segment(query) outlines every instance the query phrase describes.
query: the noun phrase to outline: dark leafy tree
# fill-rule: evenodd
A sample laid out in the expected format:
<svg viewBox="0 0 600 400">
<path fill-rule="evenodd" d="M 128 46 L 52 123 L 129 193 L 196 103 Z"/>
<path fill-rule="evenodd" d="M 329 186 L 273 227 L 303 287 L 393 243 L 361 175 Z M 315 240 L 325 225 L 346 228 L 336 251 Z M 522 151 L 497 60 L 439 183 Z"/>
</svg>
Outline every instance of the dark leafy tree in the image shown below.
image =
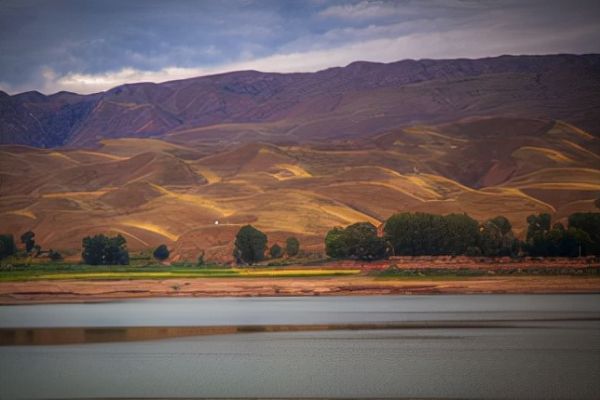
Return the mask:
<svg viewBox="0 0 600 400">
<path fill-rule="evenodd" d="M 92 265 L 114 265 L 116 264 L 125 265 L 129 264 L 129 254 L 126 245 L 126 241 L 124 237 L 120 235 L 113 237 L 106 236 L 101 234 L 90 237 L 85 237 L 82 241 L 82 257 L 85 263 Z"/>
<path fill-rule="evenodd" d="M 204 257 L 205 255 L 205 251 L 203 250 L 201 250 L 200 253 L 197 258 L 197 266 L 203 266 L 205 263 Z"/>
<path fill-rule="evenodd" d="M 283 251 L 282 247 L 277 244 L 275 244 L 270 248 L 269 252 L 270 256 L 274 259 L 282 257 L 283 253 Z"/>
<path fill-rule="evenodd" d="M 582 255 L 592 242 L 588 234 L 584 231 L 578 228 L 570 227 L 567 229 L 560 223 L 555 223 L 546 238 L 548 243 L 547 247 L 548 251 L 548 256 L 575 257 Z"/>
<path fill-rule="evenodd" d="M 335 228 L 329 231 L 325 239 L 326 252 L 328 256 L 335 258 L 348 258 L 365 260 L 370 261 L 384 258 L 389 255 L 389 250 L 386 241 L 382 238 L 377 236 L 377 229 L 373 224 L 366 222 L 362 222 L 353 224 L 345 228 Z"/>
<path fill-rule="evenodd" d="M 491 219 L 483 223 L 480 228 L 480 232 L 479 247 L 483 255 L 488 256 L 515 256 L 518 251 L 518 243 L 512 231 L 512 227 L 509 221 L 504 216 L 500 216 Z"/>
<path fill-rule="evenodd" d="M 528 253 L 533 256 L 546 256 L 550 254 L 550 244 L 547 237 L 551 227 L 551 218 L 549 214 L 545 213 L 541 214 L 527 216 L 527 221 L 528 225 L 526 239 L 526 248 Z"/>
<path fill-rule="evenodd" d="M 547 234 L 551 227 L 551 218 L 550 214 L 546 213 L 542 213 L 537 215 L 531 215 L 527 217 L 528 228 L 527 229 L 527 241 L 535 237 L 536 235 L 541 236 Z"/>
<path fill-rule="evenodd" d="M 329 257 L 336 258 L 344 258 L 348 257 L 349 253 L 348 246 L 346 242 L 346 236 L 343 228 L 339 227 L 335 227 L 326 234 L 325 241 L 325 245 L 326 253 Z"/>
<path fill-rule="evenodd" d="M 412 213 L 399 213 L 391 216 L 386 222 L 384 228 L 386 239 L 392 244 L 395 255 L 416 255 L 417 251 L 417 243 L 419 234 L 416 232 L 417 228 L 417 221 L 418 217 Z"/>
<path fill-rule="evenodd" d="M 395 255 L 439 255 L 446 254 L 450 255 L 465 254 L 467 247 L 477 246 L 478 236 L 478 222 L 466 214 L 451 214 L 444 216 L 425 213 L 400 213 L 392 216 L 387 220 L 384 227 L 385 237 L 393 247 Z"/>
<path fill-rule="evenodd" d="M 261 261 L 264 257 L 264 253 L 266 249 L 267 237 L 264 233 L 250 225 L 246 225 L 239 230 L 236 236 L 235 242 L 234 257 L 238 258 L 244 262 L 251 265 L 256 262 Z"/>
<path fill-rule="evenodd" d="M 363 260 L 375 260 L 385 258 L 387 251 L 387 245 L 385 240 L 377 236 L 377 228 L 372 224 L 368 222 L 359 222 L 346 227 L 345 231 L 346 239 L 346 243 L 348 247 L 348 257 Z"/>
<path fill-rule="evenodd" d="M 499 228 L 502 235 L 506 235 L 512 232 L 512 226 L 510 222 L 506 217 L 502 216 L 498 216 L 488 220 L 492 223 Z"/>
<path fill-rule="evenodd" d="M 478 242 L 479 234 L 479 223 L 468 215 L 466 214 L 450 214 L 443 217 L 443 221 L 446 226 L 437 228 L 445 231 L 442 248 L 439 250 L 445 254 L 458 255 L 465 254 L 468 248 L 476 246 Z M 508 223 L 509 229 L 510 231 L 510 223 Z"/>
<path fill-rule="evenodd" d="M 0 259 L 7 257 L 14 254 L 16 252 L 16 248 L 13 235 L 9 234 L 0 234 Z"/>
<path fill-rule="evenodd" d="M 299 252 L 300 248 L 300 244 L 297 238 L 293 237 L 290 237 L 286 239 L 286 246 L 285 250 L 286 254 L 290 257 L 295 257 Z"/>
<path fill-rule="evenodd" d="M 600 213 L 586 212 L 588 213 L 575 213 L 569 216 L 568 221 L 569 229 L 573 228 L 585 232 L 589 238 L 589 243 L 585 244 L 582 244 L 582 251 L 583 255 L 600 255 Z"/>
<path fill-rule="evenodd" d="M 50 249 L 48 252 L 48 256 L 51 261 L 59 261 L 63 259 L 62 255 L 57 251 Z"/>
<path fill-rule="evenodd" d="M 21 235 L 20 239 L 21 241 L 25 246 L 26 252 L 29 253 L 34 249 L 35 243 L 35 239 L 34 241 L 35 234 L 33 231 L 29 230 Z"/>
<path fill-rule="evenodd" d="M 573 257 L 581 255 L 600 254 L 600 213 L 576 213 L 569 216 L 568 220 L 569 224 L 567 229 L 562 223 L 556 223 L 550 228 L 550 218 L 548 214 L 532 215 L 527 218 L 528 226 L 526 248 L 529 254 L 535 256 L 550 256 Z"/>
<path fill-rule="evenodd" d="M 160 261 L 163 261 L 169 258 L 170 254 L 170 252 L 168 248 L 165 244 L 161 244 L 154 250 L 153 255 L 154 258 Z"/>
</svg>

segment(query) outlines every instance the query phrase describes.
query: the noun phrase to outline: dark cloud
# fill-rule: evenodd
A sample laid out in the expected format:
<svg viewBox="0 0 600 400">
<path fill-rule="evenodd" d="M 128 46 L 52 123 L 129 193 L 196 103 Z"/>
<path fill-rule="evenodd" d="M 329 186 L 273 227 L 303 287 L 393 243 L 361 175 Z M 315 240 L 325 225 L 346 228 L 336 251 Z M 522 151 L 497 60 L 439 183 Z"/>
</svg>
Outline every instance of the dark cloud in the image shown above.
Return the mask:
<svg viewBox="0 0 600 400">
<path fill-rule="evenodd" d="M 237 68 L 251 68 L 287 71 L 311 70 L 359 59 L 386 61 L 403 58 L 471 57 L 504 53 L 598 52 L 600 48 L 600 2 L 592 1 L 539 1 L 471 1 L 467 0 L 393 1 L 209 1 L 105 0 L 101 1 L 59 0 L 46 1 L 10 0 L 0 2 L 0 87 L 11 92 L 33 89 L 51 91 L 63 89 L 89 91 L 102 89 L 125 80 L 162 80 Z"/>
</svg>

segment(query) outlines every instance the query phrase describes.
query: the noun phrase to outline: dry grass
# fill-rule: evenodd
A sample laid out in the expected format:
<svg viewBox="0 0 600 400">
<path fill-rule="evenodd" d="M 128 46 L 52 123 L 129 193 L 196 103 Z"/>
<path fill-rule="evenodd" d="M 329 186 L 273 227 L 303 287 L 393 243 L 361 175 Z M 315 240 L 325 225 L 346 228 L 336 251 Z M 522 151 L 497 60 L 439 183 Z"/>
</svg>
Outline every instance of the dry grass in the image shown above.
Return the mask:
<svg viewBox="0 0 600 400">
<path fill-rule="evenodd" d="M 488 124 L 479 120 L 435 127 L 419 127 L 391 131 L 374 137 L 373 142 L 282 146 L 254 143 L 223 147 L 202 142 L 204 136 L 215 132 L 229 135 L 244 129 L 266 136 L 292 129 L 292 124 L 234 124 L 175 132 L 168 138 L 193 145 L 182 145 L 155 139 L 130 139 L 104 140 L 98 150 L 44 150 L 21 147 L 3 147 L 0 168 L 2 175 L 0 217 L 4 230 L 17 234 L 33 228 L 39 242 L 46 248 L 70 250 L 77 254 L 82 236 L 105 232 L 118 232 L 126 236 L 133 251 L 168 243 L 177 258 L 195 259 L 202 249 L 208 258 L 223 261 L 231 257 L 233 239 L 239 226 L 250 223 L 265 231 L 272 237 L 300 236 L 316 251 L 322 251 L 322 238 L 331 227 L 363 221 L 379 224 L 394 212 L 419 211 L 438 213 L 467 212 L 480 221 L 504 213 L 519 233 L 523 231 L 527 214 L 547 211 L 563 218 L 566 212 L 594 210 L 593 201 L 600 190 L 600 171 L 597 166 L 596 139 L 572 126 L 558 122 L 540 141 L 539 133 L 518 135 L 514 143 L 507 139 L 495 141 L 494 163 L 490 161 L 489 142 L 478 137 L 511 121 L 506 119 Z M 500 165 L 510 178 L 488 187 L 479 188 L 473 182 L 489 173 L 493 165 Z M 310 125 L 298 123 L 295 128 L 299 133 L 310 129 Z M 337 121 L 334 117 L 314 124 L 331 124 Z M 478 176 L 471 176 L 472 169 L 478 171 Z"/>
</svg>

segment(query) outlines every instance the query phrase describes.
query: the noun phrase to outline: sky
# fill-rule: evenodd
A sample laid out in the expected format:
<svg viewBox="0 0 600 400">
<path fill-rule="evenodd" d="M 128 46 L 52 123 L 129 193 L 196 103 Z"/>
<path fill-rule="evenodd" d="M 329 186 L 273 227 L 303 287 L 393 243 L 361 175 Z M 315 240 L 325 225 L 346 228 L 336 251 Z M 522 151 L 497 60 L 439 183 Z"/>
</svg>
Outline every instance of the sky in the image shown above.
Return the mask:
<svg viewBox="0 0 600 400">
<path fill-rule="evenodd" d="M 0 0 L 0 89 L 11 94 L 32 90 L 48 94 L 63 90 L 81 93 L 93 93 L 126 83 L 146 81 L 158 82 L 231 71 L 252 69 L 267 72 L 309 72 L 359 61 L 389 62 L 406 59 L 476 58 L 509 54 L 600 53 L 600 0 L 396 0 L 331 0 L 259 0 L 170 0 Z"/>
</svg>

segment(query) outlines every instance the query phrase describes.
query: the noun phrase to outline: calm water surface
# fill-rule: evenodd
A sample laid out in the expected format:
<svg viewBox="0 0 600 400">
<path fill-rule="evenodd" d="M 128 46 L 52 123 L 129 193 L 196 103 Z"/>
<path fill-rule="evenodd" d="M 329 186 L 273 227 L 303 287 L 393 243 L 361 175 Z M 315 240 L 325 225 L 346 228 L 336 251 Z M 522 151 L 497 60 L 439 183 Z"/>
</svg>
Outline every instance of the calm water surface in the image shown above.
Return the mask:
<svg viewBox="0 0 600 400">
<path fill-rule="evenodd" d="M 340 323 L 465 320 L 527 319 L 538 318 L 585 318 L 591 316 L 600 317 L 600 295 L 453 295 L 411 296 L 272 297 L 258 298 L 160 298 L 111 302 L 106 303 L 0 306 L 0 327 L 79 327 L 120 326 L 181 326 L 281 324 Z"/>
<path fill-rule="evenodd" d="M 474 296 L 452 296 L 225 299 L 160 299 L 102 304 L 0 307 L 0 325 L 5 326 L 101 326 L 272 323 L 362 322 L 375 321 L 513 319 L 509 328 L 489 328 L 340 331 L 220 335 L 141 342 L 48 346 L 0 346 L 0 398 L 173 397 L 344 397 L 586 399 L 600 399 L 600 295 L 546 295 L 540 296 L 478 295 Z M 554 318 L 558 321 L 539 321 Z"/>
</svg>

